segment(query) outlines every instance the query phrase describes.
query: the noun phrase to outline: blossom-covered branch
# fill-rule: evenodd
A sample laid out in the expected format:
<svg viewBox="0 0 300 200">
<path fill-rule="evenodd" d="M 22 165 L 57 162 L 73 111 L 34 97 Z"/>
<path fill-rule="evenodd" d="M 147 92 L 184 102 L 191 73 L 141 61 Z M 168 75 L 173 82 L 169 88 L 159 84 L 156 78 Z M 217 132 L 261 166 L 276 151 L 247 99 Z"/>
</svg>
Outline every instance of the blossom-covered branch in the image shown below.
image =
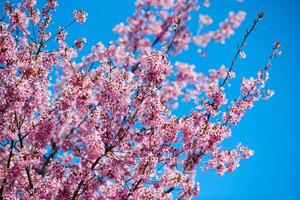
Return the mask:
<svg viewBox="0 0 300 200">
<path fill-rule="evenodd" d="M 74 23 L 84 24 L 88 16 L 86 12 L 79 9 L 70 14 L 74 19 L 56 28 L 52 27 L 52 13 L 59 9 L 57 0 L 47 0 L 45 4 L 37 4 L 37 0 L 24 0 L 16 5 L 10 1 L 0 4 L 4 10 L 4 15 L 0 19 L 0 185 L 0 199 L 160 199 L 170 199 L 174 196 L 184 199 L 191 199 L 199 194 L 199 184 L 194 181 L 198 166 L 205 170 L 214 169 L 221 175 L 233 171 L 238 167 L 241 160 L 251 157 L 254 152 L 242 144 L 238 144 L 236 148 L 223 150 L 221 146 L 223 141 L 231 136 L 233 126 L 238 124 L 247 109 L 252 108 L 255 102 L 261 99 L 268 99 L 275 92 L 265 88 L 272 60 L 280 54 L 280 43 L 276 42 L 266 65 L 258 73 L 257 78 L 243 78 L 239 96 L 233 100 L 226 98 L 225 86 L 235 75 L 235 63 L 239 58 L 246 59 L 244 48 L 249 36 L 264 16 L 260 13 L 246 32 L 228 68 L 223 65 L 218 69 L 210 69 L 208 74 L 197 72 L 195 65 L 186 63 L 177 59 L 176 55 L 193 52 L 189 47 L 196 44 L 202 53 L 211 40 L 224 44 L 227 39 L 231 38 L 246 16 L 242 10 L 237 13 L 229 12 L 228 18 L 223 21 L 216 30 L 204 32 L 214 21 L 211 16 L 205 15 L 200 11 L 200 6 L 210 7 L 210 1 L 184 0 L 137 0 L 135 12 L 124 22 L 117 25 L 113 30 L 120 35 L 117 40 L 105 45 L 101 42 L 94 45 L 88 54 L 79 59 L 79 53 L 84 47 L 87 38 L 79 38 L 71 44 L 66 43 L 67 31 L 71 30 Z M 175 111 L 181 104 L 192 101 L 195 107 L 183 116 L 177 116 Z M 194 32 L 187 24 L 194 12 L 199 13 L 199 29 Z"/>
</svg>

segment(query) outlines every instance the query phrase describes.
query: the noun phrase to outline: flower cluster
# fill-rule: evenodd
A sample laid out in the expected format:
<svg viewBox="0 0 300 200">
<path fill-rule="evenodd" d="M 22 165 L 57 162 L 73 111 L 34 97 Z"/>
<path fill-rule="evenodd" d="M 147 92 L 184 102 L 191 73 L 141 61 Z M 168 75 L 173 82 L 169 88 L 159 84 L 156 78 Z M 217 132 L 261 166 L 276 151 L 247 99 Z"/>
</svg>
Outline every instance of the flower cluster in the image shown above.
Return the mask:
<svg viewBox="0 0 300 200">
<path fill-rule="evenodd" d="M 213 159 L 208 162 L 207 165 L 206 169 L 212 168 L 217 169 L 219 175 L 221 176 L 225 174 L 225 172 L 233 172 L 239 165 L 240 159 L 247 159 L 254 154 L 253 150 L 251 150 L 245 147 L 241 144 L 238 144 L 237 148 L 232 150 L 228 150 L 222 151 L 221 152 L 219 148 L 213 148 L 211 152 L 211 155 Z"/>
<path fill-rule="evenodd" d="M 200 35 L 194 37 L 193 40 L 194 44 L 203 48 L 206 47 L 211 40 L 222 43 L 225 43 L 226 39 L 230 38 L 234 33 L 235 29 L 237 29 L 244 20 L 246 15 L 246 13 L 242 11 L 239 11 L 239 12 L 235 14 L 234 12 L 229 12 L 228 18 L 226 18 L 223 22 L 219 23 L 219 29 L 203 33 Z M 200 16 L 200 24 L 202 24 L 209 25 L 212 21 L 209 16 Z"/>
<path fill-rule="evenodd" d="M 170 65 L 169 61 L 163 53 L 159 52 L 150 52 L 142 57 L 140 63 L 139 67 L 141 68 L 141 73 L 142 79 L 146 82 L 150 82 L 154 84 L 161 84 L 165 79 L 166 75 L 168 75 L 171 69 L 171 65 Z"/>
<path fill-rule="evenodd" d="M 82 10 L 75 10 L 74 12 L 73 10 L 73 15 L 75 20 L 77 21 L 75 22 L 82 23 L 86 22 L 88 14 Z"/>
<path fill-rule="evenodd" d="M 81 38 L 79 39 L 74 42 L 76 47 L 78 51 L 81 51 L 83 47 L 84 43 L 88 42 L 87 41 L 87 39 L 85 38 Z"/>
<path fill-rule="evenodd" d="M 199 17 L 199 24 L 205 25 L 209 25 L 213 23 L 213 19 L 208 15 L 206 15 L 200 14 Z"/>
</svg>

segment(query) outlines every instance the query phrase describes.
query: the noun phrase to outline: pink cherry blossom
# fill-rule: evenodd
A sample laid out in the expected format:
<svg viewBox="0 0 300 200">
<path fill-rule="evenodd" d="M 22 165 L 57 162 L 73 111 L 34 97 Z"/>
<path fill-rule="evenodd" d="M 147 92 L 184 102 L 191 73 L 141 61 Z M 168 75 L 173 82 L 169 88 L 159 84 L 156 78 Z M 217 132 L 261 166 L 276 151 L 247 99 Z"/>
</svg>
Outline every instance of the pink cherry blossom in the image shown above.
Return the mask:
<svg viewBox="0 0 300 200">
<path fill-rule="evenodd" d="M 248 36 L 254 32 L 258 23 L 264 18 L 262 12 L 255 18 L 237 48 L 236 53 L 226 66 L 222 63 L 207 70 L 187 61 L 181 60 L 179 55 L 186 51 L 191 54 L 192 45 L 200 46 L 202 52 L 211 41 L 223 43 L 232 36 L 246 16 L 244 12 L 230 13 L 217 29 L 195 35 L 188 24 L 194 23 L 191 18 L 196 12 L 200 18 L 200 26 L 212 24 L 212 18 L 203 14 L 199 8 L 213 6 L 210 1 L 182 0 L 136 0 L 134 13 L 127 20 L 116 25 L 113 30 L 119 35 L 117 39 L 107 44 L 100 42 L 93 45 L 89 53 L 82 56 L 80 52 L 87 40 L 79 37 L 70 45 L 66 39 L 67 31 L 72 31 L 72 23 L 85 23 L 88 13 L 77 9 L 73 13 L 74 20 L 58 27 L 53 27 L 52 15 L 59 8 L 56 0 L 41 2 L 34 0 L 24 0 L 21 4 L 8 1 L 4 4 L 4 18 L 0 20 L 0 191 L 0 199 L 60 199 L 64 200 L 91 199 L 172 199 L 176 196 L 180 199 L 192 199 L 201 194 L 199 183 L 195 182 L 199 167 L 205 170 L 214 170 L 220 176 L 237 169 L 242 159 L 247 159 L 254 155 L 254 151 L 239 143 L 236 148 L 222 148 L 223 140 L 228 140 L 234 133 L 233 127 L 238 124 L 248 110 L 254 107 L 256 101 L 270 98 L 275 92 L 268 88 L 269 72 L 273 59 L 281 54 L 279 41 L 275 43 L 266 63 L 255 76 L 241 78 L 240 93 L 236 96 L 230 94 L 230 82 L 236 77 L 236 62 L 240 57 L 246 59 L 244 48 L 248 41 Z M 191 103 L 191 110 L 182 109 L 184 103 Z M 176 108 L 182 110 L 182 115 L 177 115 Z M 47 45 L 54 41 L 55 45 Z"/>
<path fill-rule="evenodd" d="M 199 23 L 205 25 L 209 25 L 213 23 L 213 21 L 211 17 L 207 15 L 204 15 L 200 14 L 199 17 Z"/>
<path fill-rule="evenodd" d="M 245 59 L 246 57 L 246 53 L 244 51 L 240 51 L 239 54 L 240 54 L 240 58 Z"/>
<path fill-rule="evenodd" d="M 235 29 L 237 29 L 241 24 L 244 20 L 246 16 L 246 12 L 240 11 L 235 14 L 234 12 L 229 12 L 228 17 L 224 21 L 219 23 L 219 28 L 215 30 L 212 30 L 208 32 L 203 32 L 202 34 L 194 36 L 193 39 L 194 44 L 204 48 L 205 47 L 207 46 L 210 41 L 214 40 L 214 41 L 219 43 L 223 43 L 234 34 Z M 210 22 L 210 20 L 203 16 L 201 20 L 201 16 L 199 21 L 207 22 L 205 23 Z"/>
<path fill-rule="evenodd" d="M 84 43 L 88 42 L 87 41 L 87 39 L 85 38 L 81 38 L 75 41 L 76 48 L 77 46 L 78 51 L 81 51 L 83 47 Z"/>
<path fill-rule="evenodd" d="M 73 15 L 75 20 L 79 23 L 83 23 L 86 22 L 88 14 L 82 10 L 75 10 L 74 12 L 73 10 Z"/>
</svg>

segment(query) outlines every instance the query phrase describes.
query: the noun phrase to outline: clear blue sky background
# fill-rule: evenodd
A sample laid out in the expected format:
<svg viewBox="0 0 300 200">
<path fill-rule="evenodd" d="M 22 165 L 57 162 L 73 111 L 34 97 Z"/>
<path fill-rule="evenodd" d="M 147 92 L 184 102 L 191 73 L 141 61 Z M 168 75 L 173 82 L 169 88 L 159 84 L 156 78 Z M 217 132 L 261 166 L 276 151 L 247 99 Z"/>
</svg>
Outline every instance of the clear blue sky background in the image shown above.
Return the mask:
<svg viewBox="0 0 300 200">
<path fill-rule="evenodd" d="M 259 68 L 263 66 L 275 40 L 280 40 L 282 44 L 283 55 L 274 61 L 271 71 L 271 79 L 267 85 L 276 91 L 276 95 L 268 101 L 258 102 L 252 110 L 248 111 L 238 127 L 234 128 L 233 137 L 226 142 L 225 146 L 234 146 L 240 141 L 255 150 L 255 155 L 249 160 L 241 162 L 241 166 L 233 173 L 219 178 L 215 172 L 204 173 L 199 170 L 197 178 L 201 186 L 201 195 L 196 199 L 213 200 L 246 200 L 250 199 L 291 200 L 300 199 L 299 184 L 300 177 L 299 170 L 300 165 L 299 146 L 300 134 L 299 127 L 299 76 L 300 70 L 299 64 L 300 6 L 300 1 L 296 0 L 247 0 L 242 4 L 236 3 L 236 0 L 212 0 L 212 8 L 208 10 L 204 8 L 199 11 L 212 15 L 216 21 L 222 20 L 230 10 L 236 11 L 240 9 L 247 12 L 247 18 L 235 35 L 227 41 L 225 45 L 210 44 L 207 50 L 209 57 L 205 59 L 200 58 L 194 50 L 187 56 L 180 56 L 180 60 L 196 64 L 197 70 L 206 72 L 208 68 L 217 68 L 222 64 L 229 65 L 236 48 L 244 33 L 246 28 L 250 26 L 258 11 L 265 11 L 265 18 L 256 31 L 250 36 L 249 45 L 246 49 L 248 60 L 238 61 L 238 75 L 236 84 L 243 76 L 254 76 Z M 61 1 L 58 10 L 55 15 L 56 25 L 63 25 L 72 20 L 72 10 L 81 8 L 89 12 L 88 21 L 83 25 L 74 25 L 68 36 L 69 41 L 73 42 L 76 37 L 86 37 L 88 42 L 84 52 L 88 52 L 89 48 L 97 42 L 102 41 L 107 44 L 110 40 L 114 40 L 118 37 L 111 31 L 115 24 L 125 20 L 134 11 L 134 0 L 73 0 L 71 1 Z M 191 104 L 182 105 L 181 110 L 191 109 Z M 228 88 L 236 95 L 237 87 Z M 194 31 L 196 31 L 196 21 L 194 21 Z"/>
</svg>

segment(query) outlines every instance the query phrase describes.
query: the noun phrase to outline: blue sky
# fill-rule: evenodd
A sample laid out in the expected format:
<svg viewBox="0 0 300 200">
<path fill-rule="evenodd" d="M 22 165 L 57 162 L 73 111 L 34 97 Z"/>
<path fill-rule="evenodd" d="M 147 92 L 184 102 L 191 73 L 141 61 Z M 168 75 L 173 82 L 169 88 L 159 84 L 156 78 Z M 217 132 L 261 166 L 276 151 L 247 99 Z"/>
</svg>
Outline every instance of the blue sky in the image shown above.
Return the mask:
<svg viewBox="0 0 300 200">
<path fill-rule="evenodd" d="M 201 186 L 201 195 L 196 199 L 215 200 L 245 200 L 252 199 L 293 200 L 300 199 L 299 186 L 300 174 L 298 170 L 300 161 L 299 150 L 300 132 L 298 127 L 299 113 L 299 79 L 300 68 L 297 64 L 300 54 L 299 50 L 300 20 L 300 1 L 294 0 L 246 0 L 242 5 L 233 0 L 226 0 L 220 1 L 212 0 L 212 8 L 208 10 L 204 8 L 199 11 L 210 15 L 217 21 L 222 20 L 230 10 L 236 11 L 240 9 L 247 12 L 247 18 L 235 35 L 227 41 L 225 45 L 210 44 L 207 50 L 209 57 L 204 59 L 199 57 L 193 49 L 188 55 L 183 55 L 178 58 L 182 61 L 197 64 L 197 71 L 206 71 L 210 68 L 217 68 L 222 64 L 229 65 L 236 48 L 244 33 L 246 28 L 250 26 L 258 11 L 265 11 L 265 18 L 256 31 L 250 36 L 249 44 L 246 49 L 247 59 L 236 63 L 238 64 L 236 85 L 242 76 L 255 76 L 256 72 L 265 64 L 274 41 L 281 40 L 283 55 L 275 60 L 270 72 L 271 78 L 268 85 L 271 89 L 275 89 L 275 96 L 268 101 L 258 102 L 252 110 L 248 111 L 239 125 L 233 129 L 233 137 L 224 143 L 231 147 L 240 141 L 255 150 L 255 155 L 249 160 L 241 162 L 241 166 L 233 173 L 218 178 L 215 172 L 204 173 L 199 170 L 197 178 Z M 115 40 L 117 36 L 111 32 L 114 25 L 126 19 L 134 11 L 134 1 L 124 0 L 111 0 L 107 1 L 101 0 L 74 0 L 70 1 L 61 1 L 58 10 L 55 15 L 56 25 L 63 25 L 72 20 L 72 10 L 81 8 L 89 12 L 87 24 L 81 25 L 74 25 L 68 35 L 69 41 L 73 42 L 76 37 L 85 37 L 89 40 L 83 52 L 87 52 L 89 48 L 98 41 L 102 41 L 107 44 L 111 40 Z M 237 95 L 237 87 L 227 88 Z M 191 108 L 190 103 L 182 106 L 182 110 Z M 192 26 L 196 32 L 196 20 Z"/>
</svg>

